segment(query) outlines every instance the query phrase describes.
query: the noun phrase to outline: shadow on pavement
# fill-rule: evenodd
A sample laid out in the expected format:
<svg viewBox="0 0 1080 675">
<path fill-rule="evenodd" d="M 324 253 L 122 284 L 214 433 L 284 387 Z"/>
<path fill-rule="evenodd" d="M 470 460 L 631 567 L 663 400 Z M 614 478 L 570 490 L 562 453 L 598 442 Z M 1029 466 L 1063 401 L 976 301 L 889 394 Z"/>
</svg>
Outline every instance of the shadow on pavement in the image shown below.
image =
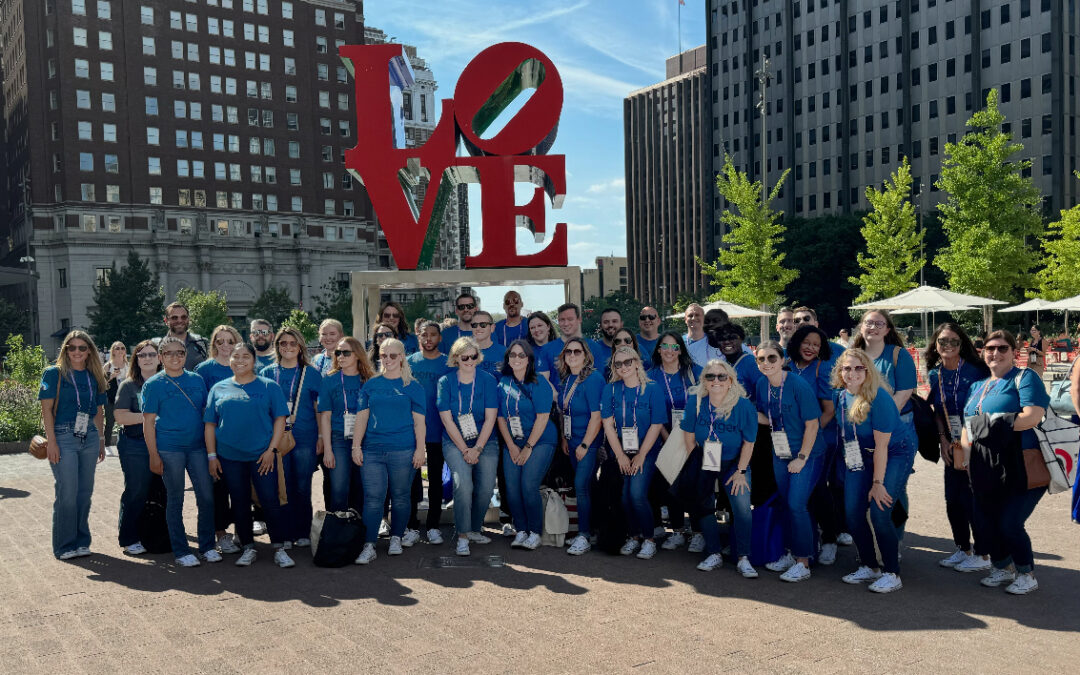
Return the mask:
<svg viewBox="0 0 1080 675">
<path fill-rule="evenodd" d="M 24 498 L 29 497 L 31 493 L 28 491 L 16 488 L 0 487 L 0 499 L 7 499 Z"/>
</svg>

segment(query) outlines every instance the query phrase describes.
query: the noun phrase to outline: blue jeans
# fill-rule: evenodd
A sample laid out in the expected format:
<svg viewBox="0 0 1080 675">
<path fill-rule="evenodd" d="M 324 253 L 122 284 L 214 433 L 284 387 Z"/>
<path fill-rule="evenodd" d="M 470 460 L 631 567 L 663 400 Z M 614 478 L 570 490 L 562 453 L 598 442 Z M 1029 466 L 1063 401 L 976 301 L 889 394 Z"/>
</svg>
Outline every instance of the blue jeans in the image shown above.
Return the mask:
<svg viewBox="0 0 1080 675">
<path fill-rule="evenodd" d="M 997 569 L 1004 569 L 1014 563 L 1018 573 L 1030 573 L 1033 569 L 1033 552 L 1030 538 L 1025 529 L 1025 523 L 1032 513 L 1037 504 L 1048 491 L 1044 486 L 1009 495 L 976 500 L 976 522 L 981 526 L 980 531 L 984 529 L 989 542 L 989 550 L 992 563 Z"/>
<path fill-rule="evenodd" d="M 401 537 L 405 531 L 410 511 L 410 494 L 413 475 L 416 470 L 412 465 L 413 449 L 389 450 L 364 450 L 362 471 L 364 502 L 362 519 L 365 527 L 365 543 L 374 543 L 377 539 L 384 503 L 388 493 L 391 501 L 391 536 Z"/>
<path fill-rule="evenodd" d="M 189 449 L 172 449 L 159 446 L 158 450 L 163 464 L 163 478 L 167 493 L 166 517 L 171 547 L 176 558 L 191 554 L 183 521 L 183 509 L 185 486 L 185 470 L 191 481 L 197 504 L 197 530 L 200 553 L 215 549 L 214 506 L 212 481 L 209 471 L 206 449 L 202 446 Z"/>
<path fill-rule="evenodd" d="M 647 539 L 652 539 L 654 535 L 654 521 L 651 507 L 648 496 L 649 488 L 656 469 L 656 460 L 659 453 L 659 448 L 654 446 L 652 450 L 646 455 L 641 471 L 633 476 L 623 476 L 623 486 L 622 503 L 627 522 L 627 531 L 629 536 Z"/>
<path fill-rule="evenodd" d="M 570 448 L 570 459 L 574 472 L 574 482 L 578 519 L 578 533 L 588 537 L 591 533 L 591 488 L 596 479 L 596 470 L 598 451 L 598 447 L 593 447 L 588 449 L 584 459 L 577 460 L 576 448 Z"/>
<path fill-rule="evenodd" d="M 297 444 L 282 460 L 283 464 L 288 502 L 285 511 L 285 540 L 292 541 L 309 537 L 313 517 L 312 508 L 312 479 L 320 458 L 316 455 L 315 438 L 296 437 Z"/>
<path fill-rule="evenodd" d="M 877 555 L 875 551 L 875 539 L 881 555 L 881 567 L 885 572 L 899 574 L 899 549 L 900 533 L 892 521 L 892 510 L 900 501 L 900 495 L 905 494 L 915 455 L 914 447 L 903 453 L 889 453 L 883 485 L 893 500 L 893 507 L 880 508 L 868 499 L 873 482 L 873 452 L 863 451 L 863 469 L 856 471 L 845 470 L 845 509 L 847 525 L 857 547 L 862 564 L 871 567 L 876 567 Z M 866 516 L 868 508 L 873 529 L 872 535 Z"/>
<path fill-rule="evenodd" d="M 788 465 L 791 460 L 782 460 L 773 455 L 773 468 L 779 494 L 786 515 L 785 526 L 785 538 L 786 546 L 795 558 L 809 558 L 815 554 L 813 542 L 813 524 L 808 507 L 809 499 L 817 484 L 825 455 L 820 452 L 810 455 L 799 473 L 793 474 L 788 472 Z"/>
<path fill-rule="evenodd" d="M 503 470 L 507 486 L 506 496 L 515 529 L 520 532 L 542 534 L 543 518 L 542 498 L 539 492 L 540 485 L 551 463 L 555 448 L 553 444 L 540 443 L 533 448 L 528 459 L 523 466 L 515 465 L 510 457 L 508 448 L 503 449 Z"/>
<path fill-rule="evenodd" d="M 737 559 L 751 554 L 752 519 L 750 491 L 751 479 L 751 470 L 746 473 L 747 489 L 738 495 L 733 494 L 731 486 L 725 484 L 738 470 L 738 455 L 728 460 L 722 461 L 720 472 L 702 471 L 702 480 L 708 482 L 704 487 L 708 502 L 700 519 L 702 535 L 706 538 L 706 554 L 719 554 L 722 549 L 719 526 L 715 513 L 715 493 L 712 488 L 713 482 L 719 477 L 722 488 L 726 491 L 732 509 L 734 524 L 734 536 L 731 549 L 732 556 Z"/>
<path fill-rule="evenodd" d="M 119 546 L 125 547 L 141 541 L 138 528 L 138 520 L 144 508 L 149 489 L 152 474 L 149 465 L 149 456 L 146 444 L 143 440 L 129 438 L 121 431 L 118 442 L 118 454 L 124 478 L 124 490 L 121 496 L 119 516 L 118 535 Z"/>
<path fill-rule="evenodd" d="M 259 474 L 257 461 L 252 460 L 244 461 L 231 460 L 219 455 L 223 476 L 228 489 L 237 538 L 243 548 L 254 547 L 252 504 L 251 492 L 253 487 L 258 498 L 265 520 L 270 541 L 275 544 L 283 543 L 286 539 L 286 508 L 279 505 L 278 486 L 278 478 L 276 466 L 264 475 Z"/>
<path fill-rule="evenodd" d="M 345 511 L 354 505 L 363 504 L 363 494 L 357 495 L 350 494 L 350 490 L 359 487 L 363 486 L 361 468 L 354 464 L 351 457 L 352 445 L 352 439 L 346 439 L 341 431 L 333 431 L 331 441 L 335 464 L 335 468 L 326 470 L 330 484 L 330 502 L 327 506 L 327 511 Z"/>
<path fill-rule="evenodd" d="M 463 535 L 469 532 L 481 532 L 495 486 L 497 476 L 499 451 L 497 443 L 493 436 L 484 447 L 478 458 L 477 463 L 471 465 L 466 462 L 461 452 L 453 442 L 444 440 L 442 446 L 443 457 L 451 472 L 453 479 L 454 516 L 457 533 Z M 434 480 L 429 474 L 429 481 Z"/>
<path fill-rule="evenodd" d="M 99 455 L 99 435 L 92 421 L 83 440 L 73 434 L 73 424 L 54 426 L 54 433 L 60 456 L 57 464 L 50 464 L 55 480 L 55 495 L 52 524 L 52 544 L 55 557 L 82 547 L 90 547 L 91 537 L 88 521 L 96 469 Z"/>
</svg>

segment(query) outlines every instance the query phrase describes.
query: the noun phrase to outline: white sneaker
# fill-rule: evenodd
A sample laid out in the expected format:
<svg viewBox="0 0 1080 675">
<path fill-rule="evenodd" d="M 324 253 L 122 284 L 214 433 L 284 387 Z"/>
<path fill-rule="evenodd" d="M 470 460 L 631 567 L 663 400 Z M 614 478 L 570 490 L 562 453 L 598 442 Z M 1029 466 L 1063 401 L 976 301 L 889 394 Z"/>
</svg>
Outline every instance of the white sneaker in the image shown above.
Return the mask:
<svg viewBox="0 0 1080 675">
<path fill-rule="evenodd" d="M 855 572 L 845 575 L 842 579 L 843 582 L 850 584 L 860 584 L 868 581 L 873 582 L 878 580 L 881 576 L 880 572 L 876 572 L 871 568 L 865 565 L 859 567 Z"/>
<path fill-rule="evenodd" d="M 982 558 L 981 556 L 973 554 L 969 556 L 966 556 L 964 561 L 954 566 L 954 570 L 965 573 L 989 570 L 992 566 L 991 561 L 987 558 Z"/>
<path fill-rule="evenodd" d="M 470 551 L 469 541 L 468 538 L 462 538 L 458 537 L 455 552 L 459 556 L 469 556 L 471 552 Z"/>
<path fill-rule="evenodd" d="M 241 550 L 237 543 L 235 535 L 231 533 L 227 533 L 218 538 L 217 543 L 217 547 L 220 552 L 224 554 L 236 554 L 241 552 Z"/>
<path fill-rule="evenodd" d="M 811 572 L 807 566 L 800 562 L 797 562 L 788 568 L 780 577 L 782 581 L 794 583 L 800 582 L 810 578 Z"/>
<path fill-rule="evenodd" d="M 84 557 L 92 555 L 92 553 L 89 547 L 84 546 L 76 548 L 77 557 Z"/>
<path fill-rule="evenodd" d="M 697 569 L 701 571 L 711 571 L 722 566 L 722 556 L 719 554 L 711 554 L 700 563 L 697 565 Z"/>
<path fill-rule="evenodd" d="M 384 518 L 380 523 L 378 536 L 381 537 L 389 536 L 390 532 L 390 527 L 388 522 Z"/>
<path fill-rule="evenodd" d="M 693 553 L 699 553 L 704 552 L 706 543 L 704 536 L 700 533 L 695 533 L 691 538 L 687 551 Z"/>
<path fill-rule="evenodd" d="M 832 565 L 836 562 L 837 550 L 837 543 L 827 543 L 822 545 L 817 561 L 822 565 Z"/>
<path fill-rule="evenodd" d="M 472 543 L 481 544 L 487 544 L 491 543 L 491 539 L 479 532 L 470 532 L 466 533 L 467 540 Z"/>
<path fill-rule="evenodd" d="M 790 553 L 786 553 L 780 558 L 767 564 L 766 563 L 766 568 L 771 571 L 781 573 L 785 572 L 791 567 L 796 564 L 794 559 Z"/>
<path fill-rule="evenodd" d="M 585 553 L 591 550 L 591 545 L 588 538 L 580 534 L 574 538 L 567 550 L 567 554 L 577 556 Z"/>
<path fill-rule="evenodd" d="M 403 554 L 403 542 L 401 537 L 391 535 L 387 554 L 393 556 Z"/>
<path fill-rule="evenodd" d="M 675 550 L 686 544 L 686 540 L 684 534 L 680 532 L 676 532 L 665 539 L 661 547 L 663 550 Z"/>
<path fill-rule="evenodd" d="M 980 580 L 981 585 L 988 587 L 998 587 L 1007 582 L 1011 583 L 1015 581 L 1016 575 L 1014 571 L 1007 569 L 1002 569 L 994 568 L 990 575 Z"/>
<path fill-rule="evenodd" d="M 401 539 L 402 546 L 407 547 L 411 547 L 420 540 L 420 533 L 418 530 L 410 529 L 406 529 Z"/>
<path fill-rule="evenodd" d="M 848 533 L 844 532 L 837 535 L 837 544 L 844 546 L 849 546 L 853 544 L 853 537 Z"/>
<path fill-rule="evenodd" d="M 427 531 L 427 535 L 428 543 L 435 545 L 442 544 L 444 541 L 440 529 L 436 528 L 432 528 Z"/>
<path fill-rule="evenodd" d="M 1038 583 L 1032 573 L 1022 573 L 1017 575 L 1016 580 L 1006 588 L 1006 592 L 1016 595 L 1021 595 L 1026 594 L 1038 589 Z"/>
<path fill-rule="evenodd" d="M 634 554 L 640 547 L 640 543 L 636 538 L 629 537 L 619 551 L 621 555 L 625 555 L 626 556 Z"/>
<path fill-rule="evenodd" d="M 304 537 L 299 539 L 295 541 L 295 547 L 301 548 L 310 547 L 312 541 L 308 538 Z"/>
<path fill-rule="evenodd" d="M 74 549 L 61 553 L 58 557 L 58 559 L 64 561 L 80 557 L 81 554 L 79 553 L 78 549 Z"/>
<path fill-rule="evenodd" d="M 758 578 L 759 574 L 754 568 L 746 557 L 742 557 L 737 564 L 737 569 L 744 578 Z"/>
<path fill-rule="evenodd" d="M 217 563 L 222 561 L 222 555 L 218 551 L 214 549 L 210 549 L 201 555 L 203 560 L 209 563 Z"/>
<path fill-rule="evenodd" d="M 368 564 L 378 557 L 373 544 L 366 542 L 361 552 L 355 561 L 355 564 L 364 565 Z"/>
<path fill-rule="evenodd" d="M 245 548 L 239 559 L 235 562 L 236 566 L 242 566 L 244 567 L 249 566 L 256 560 L 257 556 L 256 550 L 253 548 Z"/>
<path fill-rule="evenodd" d="M 274 554 L 274 562 L 281 568 L 290 568 L 295 566 L 295 563 L 285 550 L 283 549 L 277 549 Z"/>
<path fill-rule="evenodd" d="M 254 521 L 252 530 L 253 536 L 261 536 L 266 534 L 266 523 L 263 521 Z"/>
<path fill-rule="evenodd" d="M 189 553 L 176 559 L 176 563 L 180 566 L 185 568 L 198 567 L 200 563 L 197 557 L 193 554 Z"/>
<path fill-rule="evenodd" d="M 511 548 L 522 548 L 529 537 L 529 533 L 525 531 L 517 532 L 517 533 L 514 539 L 511 543 Z"/>
<path fill-rule="evenodd" d="M 939 566 L 947 568 L 954 568 L 959 564 L 967 560 L 969 556 L 966 552 L 958 548 L 957 550 L 950 556 L 939 561 Z"/>
<path fill-rule="evenodd" d="M 501 532 L 503 537 L 514 537 L 517 533 L 515 527 L 510 523 L 503 524 Z"/>
<path fill-rule="evenodd" d="M 536 550 L 541 544 L 541 534 L 533 532 L 529 534 L 525 541 L 522 543 L 521 547 L 530 550 Z"/>
<path fill-rule="evenodd" d="M 126 546 L 124 550 L 127 555 L 132 555 L 132 556 L 145 554 L 147 551 L 145 547 L 140 542 L 136 542 L 136 543 Z"/>
<path fill-rule="evenodd" d="M 651 559 L 656 554 L 657 548 L 655 542 L 652 540 L 645 540 L 641 545 L 640 550 L 637 554 L 637 558 L 645 560 Z"/>
<path fill-rule="evenodd" d="M 888 593 L 899 590 L 903 587 L 902 581 L 898 575 L 894 573 L 885 573 L 869 586 L 869 590 L 876 593 Z"/>
</svg>

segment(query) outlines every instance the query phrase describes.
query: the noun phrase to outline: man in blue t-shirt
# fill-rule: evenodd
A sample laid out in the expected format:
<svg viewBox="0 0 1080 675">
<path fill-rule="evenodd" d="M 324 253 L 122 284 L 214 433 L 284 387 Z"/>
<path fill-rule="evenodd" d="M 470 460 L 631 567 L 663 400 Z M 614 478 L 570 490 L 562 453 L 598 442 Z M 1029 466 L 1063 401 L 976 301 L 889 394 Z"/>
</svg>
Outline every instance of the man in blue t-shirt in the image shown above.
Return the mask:
<svg viewBox="0 0 1080 675">
<path fill-rule="evenodd" d="M 652 367 L 652 355 L 659 338 L 659 312 L 651 306 L 644 306 L 639 313 L 639 333 L 637 337 L 639 352 L 642 358 L 643 366 L 646 370 Z"/>
<path fill-rule="evenodd" d="M 442 514 L 442 476 L 444 460 L 442 449 L 443 428 L 436 404 L 438 380 L 452 370 L 447 364 L 447 357 L 440 352 L 441 333 L 438 323 L 426 321 L 419 326 L 418 333 L 420 351 L 409 356 L 407 360 L 414 378 L 423 386 L 426 397 L 425 417 L 426 429 L 425 444 L 429 479 L 428 492 L 429 506 L 426 519 L 427 537 L 430 544 L 441 544 L 443 540 L 439 526 Z M 416 472 L 411 491 L 411 511 L 407 532 L 419 532 L 419 522 L 417 515 L 418 503 L 422 494 L 422 482 L 420 472 Z"/>
<path fill-rule="evenodd" d="M 479 306 L 479 301 L 470 292 L 463 292 L 455 299 L 455 311 L 458 320 L 458 324 L 443 329 L 438 349 L 444 354 L 448 354 L 451 346 L 459 337 L 472 335 L 471 326 L 473 317 Z"/>
<path fill-rule="evenodd" d="M 274 333 L 272 324 L 264 319 L 255 319 L 250 322 L 249 331 L 251 343 L 256 352 L 257 364 L 255 368 L 256 372 L 267 366 L 272 365 L 274 360 L 274 351 L 273 347 Z"/>
<path fill-rule="evenodd" d="M 494 327 L 493 317 L 489 313 L 483 310 L 479 310 L 474 314 L 472 322 L 473 337 L 476 341 L 483 355 L 483 359 L 479 366 L 480 370 L 489 373 L 497 381 L 500 376 L 499 372 L 505 355 L 505 346 L 492 339 Z"/>
<path fill-rule="evenodd" d="M 521 296 L 517 291 L 511 290 L 504 295 L 503 305 L 506 318 L 496 322 L 492 339 L 496 342 L 505 346 L 509 344 L 516 339 L 528 339 L 528 323 L 522 314 L 523 302 Z"/>
</svg>

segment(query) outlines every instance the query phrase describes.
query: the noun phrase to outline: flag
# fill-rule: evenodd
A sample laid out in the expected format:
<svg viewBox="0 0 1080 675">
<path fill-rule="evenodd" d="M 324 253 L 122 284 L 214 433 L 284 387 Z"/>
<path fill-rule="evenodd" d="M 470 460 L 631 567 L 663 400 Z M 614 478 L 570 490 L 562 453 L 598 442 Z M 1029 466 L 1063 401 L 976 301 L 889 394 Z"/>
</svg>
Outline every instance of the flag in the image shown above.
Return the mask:
<svg viewBox="0 0 1080 675">
<path fill-rule="evenodd" d="M 677 0 L 679 1 L 679 5 L 683 5 L 684 7 L 685 3 L 686 5 L 685 0 Z"/>
</svg>

